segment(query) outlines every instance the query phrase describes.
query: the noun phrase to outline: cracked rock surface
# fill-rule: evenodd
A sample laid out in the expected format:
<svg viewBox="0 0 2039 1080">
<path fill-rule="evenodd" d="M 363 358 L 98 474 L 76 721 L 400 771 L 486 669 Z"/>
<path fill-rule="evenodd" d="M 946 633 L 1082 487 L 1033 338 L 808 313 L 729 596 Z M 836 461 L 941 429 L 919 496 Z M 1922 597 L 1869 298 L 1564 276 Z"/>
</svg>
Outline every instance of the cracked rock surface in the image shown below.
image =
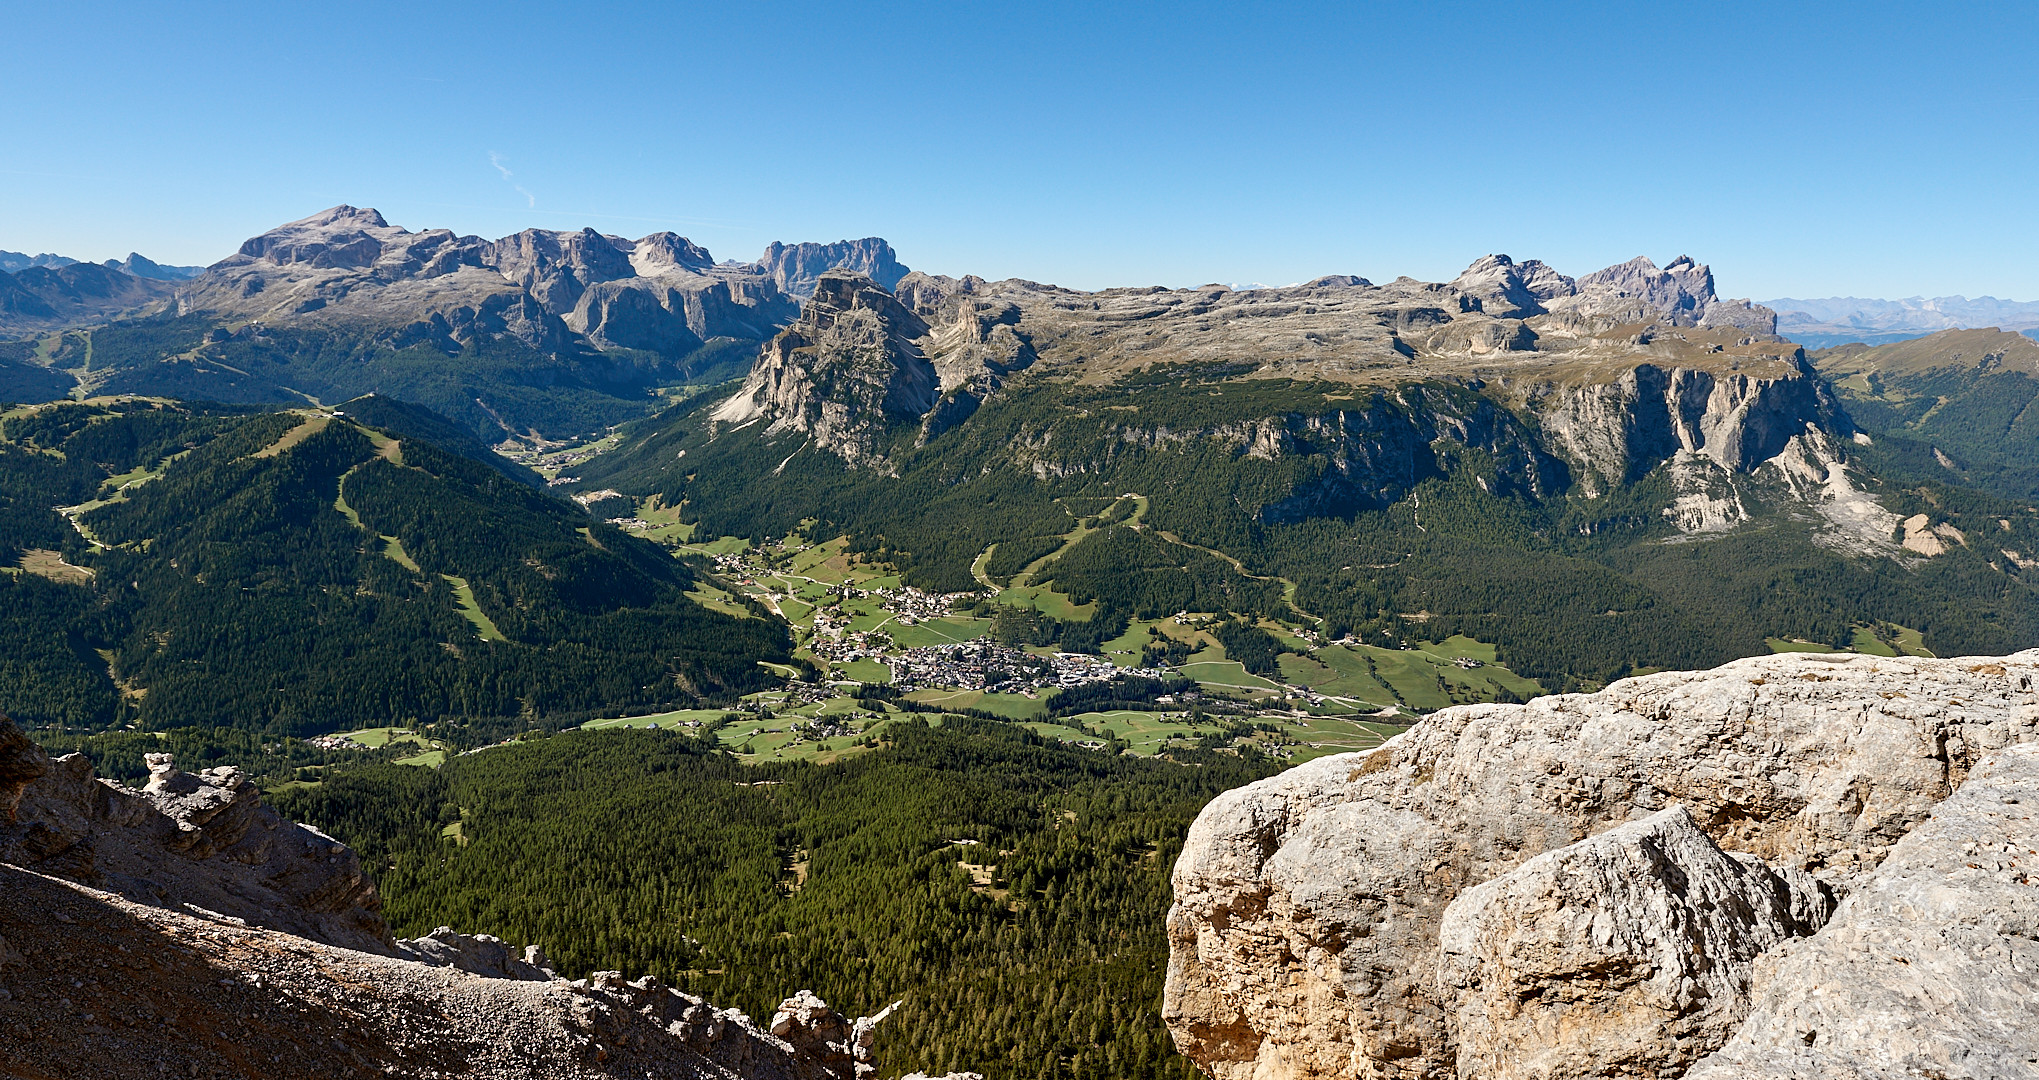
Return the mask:
<svg viewBox="0 0 2039 1080">
<path fill-rule="evenodd" d="M 1327 757 L 1218 797 L 1196 819 L 1175 869 L 1165 1016 L 1180 1049 L 1219 1078 L 1676 1075 L 1730 1039 L 1754 1031 L 1765 1011 L 1764 965 L 1839 933 L 1819 930 L 1825 888 L 1837 896 L 1875 889 L 1881 865 L 1991 753 L 2033 740 L 2039 721 L 2039 650 L 2009 656 L 1944 659 L 1796 654 L 1744 659 L 1707 672 L 1670 672 L 1624 680 L 1597 693 L 1444 709 L 1374 752 Z M 2003 1015 L 2011 1022 L 2039 1029 L 2039 999 Z M 1957 986 L 1987 970 L 1956 965 L 1945 976 Z M 1702 837 L 1689 835 L 1671 808 L 1679 806 Z"/>
</svg>

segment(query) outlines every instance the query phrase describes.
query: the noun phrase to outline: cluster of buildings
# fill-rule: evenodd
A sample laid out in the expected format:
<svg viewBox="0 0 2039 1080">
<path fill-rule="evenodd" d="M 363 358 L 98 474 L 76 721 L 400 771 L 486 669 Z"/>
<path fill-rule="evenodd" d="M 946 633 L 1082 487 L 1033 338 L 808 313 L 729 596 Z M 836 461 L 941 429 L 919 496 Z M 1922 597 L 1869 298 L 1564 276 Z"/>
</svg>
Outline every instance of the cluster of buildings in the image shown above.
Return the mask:
<svg viewBox="0 0 2039 1080">
<path fill-rule="evenodd" d="M 941 617 L 951 613 L 957 601 L 975 597 L 970 593 L 934 594 L 909 586 L 871 590 L 851 590 L 853 596 L 877 596 L 886 610 L 892 612 L 899 623 L 909 625 Z"/>
<path fill-rule="evenodd" d="M 947 688 L 1033 695 L 1044 689 L 1076 686 L 1110 680 L 1121 672 L 1117 666 L 1099 656 L 1069 653 L 1041 655 L 987 641 L 978 641 L 912 648 L 888 661 L 893 673 L 893 684 L 903 691 L 930 688 Z"/>
</svg>

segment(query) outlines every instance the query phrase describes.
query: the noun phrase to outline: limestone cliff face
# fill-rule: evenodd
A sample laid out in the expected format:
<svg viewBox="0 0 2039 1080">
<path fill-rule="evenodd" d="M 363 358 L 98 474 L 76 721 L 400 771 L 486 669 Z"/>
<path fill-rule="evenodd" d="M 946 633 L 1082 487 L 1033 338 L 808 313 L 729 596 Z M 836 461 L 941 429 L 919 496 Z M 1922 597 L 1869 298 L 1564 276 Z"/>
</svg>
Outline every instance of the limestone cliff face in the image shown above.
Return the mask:
<svg viewBox="0 0 2039 1080">
<path fill-rule="evenodd" d="M 823 274 L 834 269 L 848 270 L 871 279 L 881 287 L 890 290 L 908 273 L 908 268 L 900 264 L 892 248 L 884 239 L 872 237 L 853 241 L 846 240 L 828 244 L 810 243 L 785 244 L 776 241 L 767 246 L 755 265 L 788 295 L 804 299 L 813 295 Z"/>
<path fill-rule="evenodd" d="M 757 359 L 742 389 L 711 413 L 713 421 L 741 426 L 768 418 L 766 433 L 803 432 L 824 451 L 835 453 L 853 465 L 882 462 L 880 457 L 889 425 L 919 419 L 933 407 L 939 390 L 939 376 L 915 340 L 928 333 L 927 324 L 869 278 L 845 270 L 823 273 L 798 322 L 777 336 Z"/>
<path fill-rule="evenodd" d="M 1967 812 L 1947 795 L 2032 752 L 1985 761 L 2039 736 L 2039 650 L 2002 658 L 1762 657 L 1703 672 L 1666 673 L 1621 681 L 1598 693 L 1442 710 L 1375 752 L 1324 758 L 1219 797 L 1196 820 L 1175 871 L 1165 1015 L 1179 1047 L 1219 1080 L 1303 1077 L 1674 1076 L 1732 1040 L 1757 1061 L 1768 1017 L 1802 1015 L 1810 973 L 1765 975 L 1771 960 L 1828 940 L 1829 896 L 1849 895 L 1832 922 L 1857 926 L 1867 898 L 1906 874 L 1950 912 L 1985 911 L 1997 882 L 2031 875 L 2026 856 L 2000 845 L 2039 847 L 2029 814 L 1998 844 L 1980 876 L 1892 861 L 1919 846 L 1899 843 L 1930 819 Z M 1990 1017 L 1933 1019 L 1932 986 L 1905 990 L 1904 966 L 1879 954 L 1861 959 L 1878 973 L 1884 1002 L 1902 999 L 1928 1024 L 2038 1030 L 2039 1008 L 2015 992 L 1990 997 Z M 1955 1001 L 1996 970 L 1982 937 L 1937 940 L 1883 915 L 1878 934 L 1903 934 L 1952 966 L 1940 970 Z M 1860 1033 L 1895 1021 L 1866 1014 L 1840 1025 Z"/>
</svg>

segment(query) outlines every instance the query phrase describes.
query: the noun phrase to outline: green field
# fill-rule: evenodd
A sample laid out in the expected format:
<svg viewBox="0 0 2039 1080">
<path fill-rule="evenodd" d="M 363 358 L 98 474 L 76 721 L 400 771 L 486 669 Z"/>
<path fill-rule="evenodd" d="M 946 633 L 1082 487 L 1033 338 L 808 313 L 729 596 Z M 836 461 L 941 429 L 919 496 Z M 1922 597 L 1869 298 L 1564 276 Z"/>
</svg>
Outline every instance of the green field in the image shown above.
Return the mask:
<svg viewBox="0 0 2039 1080">
<path fill-rule="evenodd" d="M 991 693 L 975 690 L 944 691 L 940 690 L 921 690 L 908 695 L 911 700 L 952 709 L 979 709 L 1015 720 L 1028 719 L 1044 715 L 1046 708 L 1044 701 L 1022 695 Z"/>
<path fill-rule="evenodd" d="M 841 672 L 846 678 L 865 683 L 890 683 L 892 676 L 890 668 L 878 660 L 867 658 L 861 658 L 853 661 L 832 665 L 835 669 Z"/>
<path fill-rule="evenodd" d="M 341 733 L 343 737 L 370 748 L 409 744 L 420 748 L 420 752 L 394 759 L 393 764 L 422 766 L 436 768 L 445 762 L 447 753 L 444 747 L 408 728 L 398 727 L 380 727 Z"/>
<path fill-rule="evenodd" d="M 1070 597 L 1043 586 L 1018 586 L 1000 591 L 997 602 L 1020 607 L 1031 607 L 1050 617 L 1064 621 L 1087 621 L 1096 611 L 1096 602 L 1080 605 L 1074 604 Z"/>
<path fill-rule="evenodd" d="M 727 710 L 717 709 L 688 709 L 648 715 L 594 720 L 581 726 L 585 729 L 598 729 L 614 727 L 639 728 L 659 727 L 678 729 L 690 724 L 696 725 L 717 719 L 727 714 Z"/>
<path fill-rule="evenodd" d="M 1838 649 L 1826 643 L 1771 637 L 1765 640 L 1773 653 L 1801 652 L 1818 653 L 1851 652 L 1870 655 L 1889 656 L 1908 655 L 1930 657 L 1935 654 L 1924 646 L 1921 632 L 1907 627 L 1888 625 L 1884 628 L 1894 640 L 1894 644 L 1881 639 L 1872 626 L 1856 626 L 1853 630 L 1849 649 Z"/>
<path fill-rule="evenodd" d="M 348 739 L 370 748 L 378 748 L 393 743 L 413 743 L 422 747 L 430 747 L 429 741 L 409 728 L 399 727 L 379 727 L 340 733 L 339 737 Z"/>
<path fill-rule="evenodd" d="M 1250 674 L 1239 662 L 1221 659 L 1193 660 L 1180 665 L 1177 670 L 1198 683 L 1223 689 L 1247 688 L 1272 690 L 1277 688 L 1276 684 L 1262 677 Z"/>
<path fill-rule="evenodd" d="M 909 648 L 958 643 L 983 637 L 988 631 L 991 620 L 958 616 L 947 616 L 910 625 L 901 625 L 896 622 L 887 625 L 886 630 L 900 647 Z"/>
</svg>

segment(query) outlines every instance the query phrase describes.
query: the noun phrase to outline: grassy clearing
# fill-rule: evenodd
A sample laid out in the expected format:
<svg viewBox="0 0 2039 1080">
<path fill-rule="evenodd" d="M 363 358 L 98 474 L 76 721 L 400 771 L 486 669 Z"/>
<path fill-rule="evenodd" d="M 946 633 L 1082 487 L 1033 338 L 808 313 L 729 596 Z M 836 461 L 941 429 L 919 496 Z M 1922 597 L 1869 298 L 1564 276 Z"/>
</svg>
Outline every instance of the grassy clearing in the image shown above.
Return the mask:
<svg viewBox="0 0 2039 1080">
<path fill-rule="evenodd" d="M 702 581 L 685 594 L 706 608 L 738 618 L 755 618 L 755 614 L 737 602 L 733 594 Z"/>
<path fill-rule="evenodd" d="M 1832 653 L 1846 651 L 1835 648 L 1827 644 L 1772 637 L 1764 639 L 1774 653 Z"/>
<path fill-rule="evenodd" d="M 1102 645 L 1103 654 L 1116 665 L 1130 668 L 1140 666 L 1145 646 L 1153 640 L 1150 624 L 1135 621 L 1126 632 Z"/>
<path fill-rule="evenodd" d="M 1765 639 L 1773 653 L 1801 652 L 1814 653 L 1850 652 L 1867 655 L 1892 656 L 1905 655 L 1931 657 L 1936 655 L 1924 646 L 1921 631 L 1893 624 L 1885 624 L 1883 628 L 1893 640 L 1888 642 L 1878 635 L 1876 627 L 1860 626 L 1854 627 L 1848 649 L 1838 649 L 1826 643 L 1771 637 Z"/>
<path fill-rule="evenodd" d="M 70 564 L 63 560 L 61 553 L 46 549 L 28 549 L 23 552 L 18 562 L 19 572 L 37 575 L 56 582 L 83 585 L 92 582 L 94 573 L 91 569 Z"/>
<path fill-rule="evenodd" d="M 264 458 L 277 456 L 304 441 L 312 435 L 324 429 L 332 421 L 329 416 L 314 413 L 306 416 L 300 424 L 288 431 L 275 442 L 251 455 L 256 458 Z"/>
<path fill-rule="evenodd" d="M 639 716 L 601 719 L 588 722 L 581 727 L 587 730 L 611 728 L 657 728 L 680 729 L 718 719 L 726 714 L 728 710 L 716 709 L 689 709 Z"/>
<path fill-rule="evenodd" d="M 1401 704 L 1418 711 L 1429 711 L 1445 707 L 1453 703 L 1444 687 L 1440 685 L 1441 669 L 1432 659 L 1410 650 L 1370 649 L 1362 646 L 1374 663 L 1377 678 L 1393 690 Z"/>
<path fill-rule="evenodd" d="M 889 683 L 893 675 L 888 666 L 874 659 L 862 658 L 847 663 L 832 665 L 846 678 L 867 683 Z"/>
<path fill-rule="evenodd" d="M 392 764 L 436 768 L 443 764 L 447 755 L 443 749 L 434 749 L 418 754 L 396 759 Z"/>
<path fill-rule="evenodd" d="M 480 608 L 469 584 L 464 578 L 453 575 L 439 575 L 454 588 L 460 612 L 476 629 L 479 635 L 486 640 L 504 642 L 508 640 Z"/>
<path fill-rule="evenodd" d="M 408 554 L 399 538 L 385 535 L 380 537 L 384 543 L 383 554 L 413 572 L 422 572 L 420 567 Z"/>
<path fill-rule="evenodd" d="M 721 555 L 740 553 L 749 547 L 749 541 L 743 537 L 726 536 L 704 543 L 685 543 L 678 549 L 684 552 L 713 557 Z"/>
<path fill-rule="evenodd" d="M 432 747 L 431 743 L 421 735 L 411 729 L 402 727 L 379 727 L 341 733 L 340 737 L 348 739 L 370 748 L 378 748 L 394 743 L 409 743 L 424 747 Z"/>
<path fill-rule="evenodd" d="M 951 709 L 980 709 L 1012 720 L 1026 720 L 1044 716 L 1046 712 L 1046 704 L 1041 700 L 1016 694 L 1003 694 L 972 690 L 931 690 L 917 691 L 906 696 L 912 700 Z"/>
<path fill-rule="evenodd" d="M 1017 586 L 1001 591 L 996 598 L 998 602 L 1020 607 L 1031 607 L 1051 617 L 1064 621 L 1088 621 L 1098 608 L 1095 602 L 1077 606 L 1069 596 L 1046 587 L 1032 586 Z"/>
<path fill-rule="evenodd" d="M 988 631 L 990 620 L 957 616 L 948 616 L 911 625 L 890 624 L 887 629 L 896 643 L 903 648 L 910 648 L 959 643 L 983 637 Z"/>
<path fill-rule="evenodd" d="M 1218 659 L 1197 660 L 1193 658 L 1192 662 L 1182 664 L 1178 668 L 1184 675 L 1201 684 L 1222 689 L 1246 688 L 1272 690 L 1278 688 L 1276 684 L 1264 678 L 1251 674 L 1237 661 Z"/>
</svg>

